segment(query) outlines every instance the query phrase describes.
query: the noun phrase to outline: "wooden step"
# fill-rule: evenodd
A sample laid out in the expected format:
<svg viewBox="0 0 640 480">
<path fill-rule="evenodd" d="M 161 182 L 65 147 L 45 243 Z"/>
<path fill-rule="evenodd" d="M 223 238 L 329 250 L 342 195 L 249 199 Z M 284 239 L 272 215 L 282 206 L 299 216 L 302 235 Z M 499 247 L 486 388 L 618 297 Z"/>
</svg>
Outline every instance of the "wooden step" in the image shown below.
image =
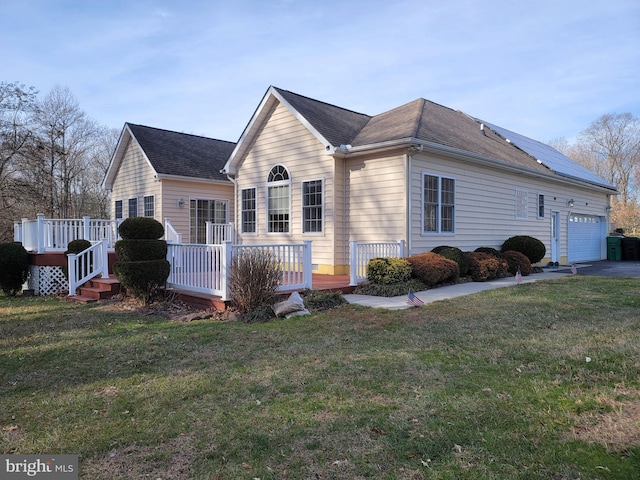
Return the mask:
<svg viewBox="0 0 640 480">
<path fill-rule="evenodd" d="M 107 299 L 111 298 L 121 292 L 121 285 L 117 278 L 113 277 L 109 277 L 105 278 L 95 278 L 85 283 L 85 284 L 78 288 L 78 295 L 72 296 L 73 297 L 89 298 L 94 300 Z"/>
</svg>

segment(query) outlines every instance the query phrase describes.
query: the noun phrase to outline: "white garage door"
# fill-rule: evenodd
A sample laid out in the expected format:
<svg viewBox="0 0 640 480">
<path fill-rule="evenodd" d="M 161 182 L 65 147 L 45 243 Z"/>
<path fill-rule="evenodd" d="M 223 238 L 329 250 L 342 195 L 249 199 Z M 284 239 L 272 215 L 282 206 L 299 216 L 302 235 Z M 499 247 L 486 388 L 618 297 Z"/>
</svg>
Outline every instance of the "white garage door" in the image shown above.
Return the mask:
<svg viewBox="0 0 640 480">
<path fill-rule="evenodd" d="M 568 259 L 570 263 L 584 261 L 602 260 L 602 247 L 605 240 L 603 230 L 605 223 L 601 217 L 595 216 L 576 214 L 571 214 L 569 219 L 568 238 Z"/>
</svg>

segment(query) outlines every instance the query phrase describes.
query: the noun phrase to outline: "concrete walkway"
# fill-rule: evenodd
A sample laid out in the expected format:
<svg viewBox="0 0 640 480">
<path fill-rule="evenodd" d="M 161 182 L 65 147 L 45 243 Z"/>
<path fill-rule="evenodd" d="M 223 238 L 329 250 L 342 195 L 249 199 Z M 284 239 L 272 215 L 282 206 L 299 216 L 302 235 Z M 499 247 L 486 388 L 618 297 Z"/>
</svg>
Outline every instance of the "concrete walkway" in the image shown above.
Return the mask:
<svg viewBox="0 0 640 480">
<path fill-rule="evenodd" d="M 518 286 L 514 276 L 485 282 L 471 282 L 454 285 L 440 287 L 424 291 L 414 293 L 424 304 L 493 289 L 512 286 Z M 351 294 L 347 294 L 343 297 L 350 303 L 369 307 L 396 310 L 410 308 L 407 304 L 407 295 L 392 297 L 385 297 Z M 544 268 L 543 272 L 529 275 L 522 278 L 522 284 L 566 276 L 572 274 L 570 265 L 553 268 Z M 575 265 L 578 269 L 591 266 L 589 265 Z"/>
</svg>

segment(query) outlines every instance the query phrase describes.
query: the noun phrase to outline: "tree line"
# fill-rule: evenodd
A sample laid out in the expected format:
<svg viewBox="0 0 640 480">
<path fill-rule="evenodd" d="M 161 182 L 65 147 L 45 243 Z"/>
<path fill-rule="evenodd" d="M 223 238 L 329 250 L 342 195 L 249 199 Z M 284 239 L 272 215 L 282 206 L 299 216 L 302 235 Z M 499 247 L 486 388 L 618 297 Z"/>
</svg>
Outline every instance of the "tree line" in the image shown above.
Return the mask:
<svg viewBox="0 0 640 480">
<path fill-rule="evenodd" d="M 22 218 L 35 218 L 36 213 L 44 213 L 47 218 L 79 218 L 86 215 L 95 218 L 109 218 L 108 193 L 101 188 L 101 183 L 118 140 L 119 131 L 102 126 L 87 116 L 68 87 L 57 86 L 42 97 L 36 89 L 17 82 L 0 82 L 0 242 L 13 241 L 13 222 Z"/>
<path fill-rule="evenodd" d="M 68 87 L 57 86 L 41 98 L 36 89 L 17 82 L 0 82 L 0 242 L 12 241 L 13 235 L 13 222 L 22 218 L 34 218 L 37 213 L 43 213 L 49 218 L 79 218 L 86 215 L 95 218 L 109 218 L 109 193 L 100 187 L 119 137 L 119 130 L 102 126 L 87 116 Z M 621 194 L 612 200 L 611 220 L 615 227 L 624 229 L 628 233 L 640 233 L 640 118 L 628 113 L 609 113 L 595 120 L 570 144 L 564 137 L 549 142 L 553 147 L 615 186 Z"/>
</svg>

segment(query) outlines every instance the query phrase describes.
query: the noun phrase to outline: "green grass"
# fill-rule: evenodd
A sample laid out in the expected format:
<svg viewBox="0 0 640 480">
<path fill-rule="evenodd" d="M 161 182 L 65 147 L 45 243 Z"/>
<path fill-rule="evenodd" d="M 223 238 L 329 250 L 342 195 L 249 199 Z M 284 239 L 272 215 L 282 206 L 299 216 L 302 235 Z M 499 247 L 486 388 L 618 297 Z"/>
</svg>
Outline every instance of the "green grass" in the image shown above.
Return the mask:
<svg viewBox="0 0 640 480">
<path fill-rule="evenodd" d="M 346 306 L 304 317 L 253 324 L 204 321 L 180 323 L 99 306 L 79 305 L 53 299 L 0 297 L 0 450 L 3 454 L 62 453 L 80 455 L 81 478 L 262 479 L 633 479 L 640 473 L 640 287 L 637 280 L 577 276 L 495 290 L 403 311 L 388 311 Z"/>
</svg>

